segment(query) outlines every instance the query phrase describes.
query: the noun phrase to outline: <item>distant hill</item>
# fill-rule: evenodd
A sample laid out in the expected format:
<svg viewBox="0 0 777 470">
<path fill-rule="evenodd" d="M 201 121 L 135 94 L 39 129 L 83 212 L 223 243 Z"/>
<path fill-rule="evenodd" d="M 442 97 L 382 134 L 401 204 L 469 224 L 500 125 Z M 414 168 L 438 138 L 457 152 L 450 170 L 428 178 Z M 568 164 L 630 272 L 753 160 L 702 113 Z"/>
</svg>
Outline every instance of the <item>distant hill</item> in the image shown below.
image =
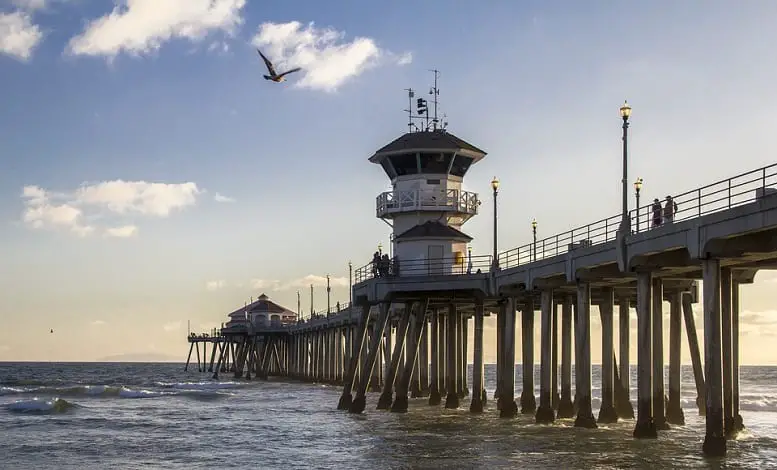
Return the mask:
<svg viewBox="0 0 777 470">
<path fill-rule="evenodd" d="M 97 362 L 183 362 L 182 358 L 164 354 L 156 353 L 129 353 L 127 354 L 120 354 L 107 356 L 97 359 Z"/>
</svg>

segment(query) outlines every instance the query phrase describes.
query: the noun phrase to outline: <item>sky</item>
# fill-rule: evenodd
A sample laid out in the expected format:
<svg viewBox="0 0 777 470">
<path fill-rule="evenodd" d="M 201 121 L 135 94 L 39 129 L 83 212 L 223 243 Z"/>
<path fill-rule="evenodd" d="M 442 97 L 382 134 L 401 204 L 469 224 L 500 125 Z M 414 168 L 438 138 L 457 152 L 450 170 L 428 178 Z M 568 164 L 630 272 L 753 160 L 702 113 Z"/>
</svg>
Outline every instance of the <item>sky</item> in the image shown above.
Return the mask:
<svg viewBox="0 0 777 470">
<path fill-rule="evenodd" d="M 464 188 L 482 194 L 481 212 L 462 228 L 473 237 L 474 255 L 492 250 L 490 179 L 500 178 L 500 250 L 530 242 L 530 221 L 536 217 L 541 238 L 620 213 L 620 105 L 627 99 L 631 107 L 629 176 L 644 178 L 643 198 L 663 198 L 775 162 L 777 107 L 775 54 L 777 3 L 766 0 L 732 3 L 724 1 L 648 2 L 458 2 L 367 2 L 355 1 L 249 2 L 245 0 L 0 0 L 0 280 L 0 360 L 87 361 L 113 357 L 185 360 L 187 324 L 197 332 L 222 324 L 226 313 L 263 293 L 294 310 L 301 289 L 303 309 L 309 309 L 308 285 L 315 284 L 315 310 L 326 308 L 325 275 L 331 275 L 332 302 L 348 300 L 348 261 L 364 266 L 379 242 L 388 247 L 389 227 L 375 216 L 375 198 L 389 183 L 380 167 L 366 161 L 370 154 L 406 131 L 407 87 L 425 93 L 434 78 L 429 69 L 440 69 L 440 108 L 449 122 L 448 130 L 489 153 L 466 174 Z M 762 272 L 754 285 L 742 287 L 742 363 L 777 364 L 773 343 L 777 330 L 777 273 Z M 303 67 L 281 84 L 266 81 L 257 46 L 281 69 Z M 494 356 L 493 320 L 487 322 L 486 356 Z M 592 352 L 596 358 L 599 332 L 594 316 Z"/>
</svg>

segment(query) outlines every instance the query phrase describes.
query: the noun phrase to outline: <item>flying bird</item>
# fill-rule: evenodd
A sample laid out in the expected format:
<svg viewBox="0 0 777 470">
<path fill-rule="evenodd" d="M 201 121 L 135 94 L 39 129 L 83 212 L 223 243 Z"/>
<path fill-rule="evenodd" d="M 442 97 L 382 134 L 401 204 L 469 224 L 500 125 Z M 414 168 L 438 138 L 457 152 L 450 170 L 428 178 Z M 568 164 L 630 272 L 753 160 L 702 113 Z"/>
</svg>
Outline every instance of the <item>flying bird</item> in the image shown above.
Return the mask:
<svg viewBox="0 0 777 470">
<path fill-rule="evenodd" d="M 257 51 L 263 60 L 268 70 L 269 75 L 262 75 L 266 80 L 270 80 L 276 82 L 281 82 L 285 80 L 285 76 L 291 73 L 296 72 L 302 69 L 298 67 L 291 69 L 279 74 L 277 74 L 273 65 L 271 61 L 267 59 L 261 51 L 257 47 Z"/>
</svg>

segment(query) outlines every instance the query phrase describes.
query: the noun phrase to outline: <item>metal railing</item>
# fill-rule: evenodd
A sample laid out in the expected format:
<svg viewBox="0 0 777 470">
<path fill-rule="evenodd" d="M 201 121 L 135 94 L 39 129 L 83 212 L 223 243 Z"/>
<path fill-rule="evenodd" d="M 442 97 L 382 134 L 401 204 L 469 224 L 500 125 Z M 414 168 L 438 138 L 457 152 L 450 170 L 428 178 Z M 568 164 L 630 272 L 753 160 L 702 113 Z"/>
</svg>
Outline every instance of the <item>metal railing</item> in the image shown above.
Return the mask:
<svg viewBox="0 0 777 470">
<path fill-rule="evenodd" d="M 633 233 L 643 232 L 664 224 L 688 220 L 753 202 L 762 197 L 773 196 L 777 195 L 777 163 L 755 170 L 751 171 L 671 197 L 676 205 L 676 212 L 667 214 L 666 207 L 667 199 L 658 200 L 660 207 L 654 210 L 654 202 L 649 203 L 637 209 L 631 211 Z M 668 221 L 666 215 L 673 215 Z"/>
<path fill-rule="evenodd" d="M 559 255 L 578 248 L 591 246 L 615 240 L 621 221 L 621 214 L 580 227 L 515 248 L 499 253 L 498 258 L 499 269 L 506 269 Z"/>
<path fill-rule="evenodd" d="M 678 207 L 670 223 L 687 220 L 753 202 L 764 197 L 777 197 L 777 163 L 748 172 L 672 197 Z M 566 232 L 499 253 L 498 260 L 500 270 L 560 255 L 578 248 L 596 245 L 615 240 L 621 221 L 621 214 Z M 643 232 L 666 223 L 664 215 L 665 199 L 661 206 L 661 219 L 658 225 L 653 224 L 653 203 L 630 211 L 631 223 L 631 233 Z"/>
<path fill-rule="evenodd" d="M 376 217 L 382 217 L 388 214 L 418 210 L 432 210 L 451 211 L 473 215 L 477 214 L 479 202 L 477 193 L 455 189 L 441 190 L 424 190 L 419 189 L 415 190 L 390 191 L 381 193 L 376 198 Z"/>
<path fill-rule="evenodd" d="M 303 316 L 303 321 L 305 318 L 310 319 L 326 318 L 328 316 L 336 315 L 342 312 L 349 311 L 350 307 L 350 302 L 344 302 L 340 303 L 336 303 L 332 305 L 328 313 L 326 309 L 314 312 L 313 314 L 306 317 Z M 299 321 L 296 323 L 300 323 Z"/>
<path fill-rule="evenodd" d="M 432 258 L 412 260 L 391 261 L 387 267 L 372 262 L 355 270 L 354 275 L 354 282 L 359 283 L 374 278 L 382 277 L 389 278 L 420 276 L 476 274 L 490 271 L 494 257 L 490 255 L 475 255 L 477 256 Z"/>
</svg>

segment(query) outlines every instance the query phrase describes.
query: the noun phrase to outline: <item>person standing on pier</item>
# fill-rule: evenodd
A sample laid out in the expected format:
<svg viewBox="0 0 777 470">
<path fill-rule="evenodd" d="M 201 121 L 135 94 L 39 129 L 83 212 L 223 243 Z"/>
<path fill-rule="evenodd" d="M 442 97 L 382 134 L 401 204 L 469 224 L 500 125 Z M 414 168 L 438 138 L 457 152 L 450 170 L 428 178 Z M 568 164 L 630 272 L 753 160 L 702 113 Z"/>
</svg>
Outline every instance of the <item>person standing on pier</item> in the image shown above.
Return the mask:
<svg viewBox="0 0 777 470">
<path fill-rule="evenodd" d="M 652 205 L 652 222 L 654 228 L 660 226 L 662 222 L 662 209 L 661 204 L 658 198 L 655 198 Z"/>
<path fill-rule="evenodd" d="M 664 208 L 664 221 L 667 223 L 672 223 L 675 215 L 677 211 L 677 204 L 671 196 L 666 196 L 666 202 Z"/>
<path fill-rule="evenodd" d="M 372 263 L 372 271 L 373 277 L 378 277 L 380 272 L 380 267 L 381 259 L 380 252 L 376 251 L 373 256 Z"/>
</svg>

